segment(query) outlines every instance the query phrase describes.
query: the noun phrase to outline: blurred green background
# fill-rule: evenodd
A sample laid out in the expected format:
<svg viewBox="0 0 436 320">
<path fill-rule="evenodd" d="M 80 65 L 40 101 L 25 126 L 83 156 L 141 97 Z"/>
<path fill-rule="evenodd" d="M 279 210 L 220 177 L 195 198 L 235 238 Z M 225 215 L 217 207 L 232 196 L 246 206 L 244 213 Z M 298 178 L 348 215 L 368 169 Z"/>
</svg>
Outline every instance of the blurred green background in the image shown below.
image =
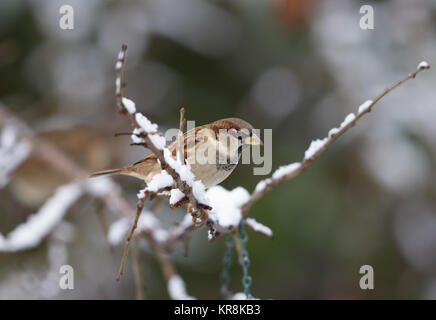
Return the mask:
<svg viewBox="0 0 436 320">
<path fill-rule="evenodd" d="M 113 138 L 113 133 L 129 130 L 129 122 L 117 112 L 114 95 L 115 63 L 117 54 L 123 42 L 128 45 L 125 94 L 136 102 L 137 108 L 164 129 L 178 126 L 179 108 L 185 107 L 188 119 L 203 124 L 227 117 L 241 117 L 260 129 L 273 129 L 273 168 L 300 160 L 312 139 L 324 137 L 330 128 L 338 126 L 346 115 L 415 68 L 421 60 L 436 61 L 436 2 L 429 0 L 412 1 L 270 0 L 149 0 L 115 1 L 1 0 L 0 5 L 0 100 L 4 107 L 15 113 L 33 129 L 68 152 L 89 171 L 134 163 L 147 153 L 142 147 L 129 147 L 129 137 Z M 435 125 L 436 77 L 431 69 L 387 96 L 372 112 L 336 143 L 301 176 L 277 187 L 256 203 L 249 214 L 275 231 L 273 241 L 249 231 L 248 248 L 251 260 L 252 292 L 255 297 L 277 299 L 436 299 L 436 191 L 434 180 L 436 160 Z M 0 253 L 0 298 L 103 299 L 134 299 L 135 291 L 130 260 L 121 284 L 114 281 L 122 251 L 121 245 L 111 252 L 105 240 L 92 198 L 82 198 L 69 212 L 64 222 L 37 248 L 15 253 Z M 68 182 L 30 157 L 12 176 L 9 184 L 0 191 L 0 231 L 4 236 L 35 212 L 57 185 Z M 205 229 L 191 236 L 188 255 L 184 257 L 182 244 L 173 248 L 171 256 L 191 295 L 203 299 L 220 299 L 219 276 L 224 248 L 224 237 L 208 244 Z M 160 268 L 145 242 L 141 244 L 141 260 L 148 299 L 168 298 Z M 262 177 L 252 175 L 252 165 L 240 165 L 222 185 L 231 190 L 240 185 L 251 191 Z M 58 290 L 59 264 L 71 264 L 75 271 L 75 289 L 71 291 Z M 141 181 L 128 177 L 113 177 L 133 205 Z M 359 26 L 361 4 L 373 5 L 375 30 L 362 30 Z M 375 290 L 361 290 L 359 268 L 368 264 L 375 270 Z M 61 30 L 59 9 L 64 3 L 74 7 L 74 30 Z M 168 226 L 183 218 L 183 210 L 170 211 L 165 204 L 159 207 L 158 217 Z M 231 290 L 241 291 L 241 269 L 233 265 Z M 55 232 L 71 234 L 71 239 L 60 244 Z M 110 223 L 120 217 L 105 209 L 106 218 Z M 25 187 L 42 192 L 26 196 Z"/>
</svg>

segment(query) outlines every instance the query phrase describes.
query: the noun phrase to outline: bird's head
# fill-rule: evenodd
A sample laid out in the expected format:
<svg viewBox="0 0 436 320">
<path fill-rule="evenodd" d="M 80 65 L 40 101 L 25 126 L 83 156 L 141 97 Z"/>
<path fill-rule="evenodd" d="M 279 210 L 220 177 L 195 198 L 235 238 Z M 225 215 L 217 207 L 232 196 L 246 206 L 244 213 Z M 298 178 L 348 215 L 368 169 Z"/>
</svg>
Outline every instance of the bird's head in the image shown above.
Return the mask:
<svg viewBox="0 0 436 320">
<path fill-rule="evenodd" d="M 239 118 L 225 118 L 211 123 L 211 127 L 215 132 L 218 135 L 223 132 L 227 132 L 225 133 L 232 138 L 237 140 L 238 149 L 239 153 L 246 147 L 253 145 L 263 145 L 262 141 L 253 131 L 254 127 L 246 121 Z"/>
</svg>

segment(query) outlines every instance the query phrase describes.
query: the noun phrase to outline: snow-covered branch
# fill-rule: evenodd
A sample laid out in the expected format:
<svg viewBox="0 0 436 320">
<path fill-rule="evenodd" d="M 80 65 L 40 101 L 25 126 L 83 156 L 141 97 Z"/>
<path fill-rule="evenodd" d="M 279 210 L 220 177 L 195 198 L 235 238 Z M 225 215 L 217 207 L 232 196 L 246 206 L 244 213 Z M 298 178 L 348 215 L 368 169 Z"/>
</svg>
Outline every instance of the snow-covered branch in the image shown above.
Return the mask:
<svg viewBox="0 0 436 320">
<path fill-rule="evenodd" d="M 9 124 L 4 126 L 0 132 L 0 188 L 1 188 L 7 185 L 9 181 L 9 175 L 27 158 L 31 151 L 31 145 L 19 136 L 19 128 L 13 124 Z"/>
<path fill-rule="evenodd" d="M 203 184 L 195 179 L 188 164 L 179 156 L 175 160 L 166 146 L 166 140 L 159 131 L 159 127 L 136 109 L 135 103 L 123 95 L 125 57 L 127 48 L 123 46 L 116 64 L 117 77 L 115 85 L 118 105 L 121 111 L 129 117 L 134 128 L 131 136 L 133 143 L 147 147 L 156 155 L 162 168 L 162 172 L 154 177 L 147 187 L 138 193 L 138 202 L 136 210 L 123 198 L 117 185 L 109 178 L 87 179 L 88 173 L 80 167 L 65 154 L 49 143 L 36 137 L 17 117 L 0 108 L 0 125 L 3 129 L 0 133 L 0 186 L 7 183 L 9 174 L 32 152 L 38 157 L 47 162 L 56 170 L 61 171 L 71 179 L 70 183 L 59 187 L 40 209 L 25 222 L 19 225 L 6 236 L 0 235 L 0 251 L 7 251 L 11 252 L 35 247 L 44 239 L 63 218 L 70 207 L 81 197 L 86 194 L 100 199 L 112 210 L 125 216 L 111 225 L 107 238 L 111 244 L 119 244 L 127 236 L 127 240 L 119 273 L 121 276 L 131 237 L 142 236 L 148 239 L 161 267 L 166 280 L 169 294 L 173 299 L 188 299 L 192 298 L 186 291 L 185 285 L 168 256 L 168 250 L 178 241 L 184 239 L 200 225 L 193 223 L 205 209 L 209 211 L 207 223 L 209 230 L 209 240 L 214 240 L 220 233 L 232 231 L 243 221 L 249 228 L 271 238 L 273 230 L 251 218 L 244 219 L 252 205 L 266 193 L 279 184 L 295 177 L 306 170 L 332 143 L 352 127 L 386 95 L 405 82 L 415 77 L 421 71 L 431 67 L 425 62 L 421 62 L 417 69 L 373 99 L 365 102 L 359 107 L 356 114 L 352 113 L 345 117 L 340 125 L 330 130 L 325 138 L 313 140 L 300 161 L 279 167 L 270 177 L 259 182 L 251 195 L 243 186 L 229 191 L 220 186 L 211 187 L 206 191 Z M 147 197 L 152 197 L 165 190 L 170 192 L 169 203 L 172 207 L 188 203 L 192 209 L 178 226 L 165 230 L 152 212 L 143 208 Z M 131 217 L 136 217 L 132 226 Z"/>
<path fill-rule="evenodd" d="M 220 186 L 211 187 L 206 193 L 211 202 L 213 209 L 210 213 L 210 218 L 214 222 L 212 230 L 217 232 L 209 232 L 209 240 L 212 240 L 218 236 L 221 231 L 230 231 L 235 229 L 254 203 L 274 187 L 297 176 L 306 170 L 314 160 L 316 160 L 328 147 L 332 143 L 346 132 L 352 127 L 366 114 L 372 111 L 373 107 L 386 95 L 396 88 L 407 81 L 416 77 L 416 75 L 422 71 L 430 68 L 429 64 L 424 61 L 418 65 L 417 69 L 390 87 L 386 89 L 373 100 L 368 100 L 361 104 L 357 109 L 357 114 L 349 113 L 339 126 L 331 129 L 325 138 L 313 140 L 305 152 L 302 161 L 293 163 L 279 167 L 270 177 L 259 181 L 251 195 L 242 187 L 238 187 L 231 192 Z M 268 236 L 273 234 L 268 227 L 259 224 L 253 220 L 246 219 L 245 224 L 255 231 Z"/>
<path fill-rule="evenodd" d="M 48 199 L 38 211 L 38 212 L 30 216 L 27 221 L 19 225 L 4 238 L 0 233 L 0 251 L 17 251 L 36 247 L 42 240 L 46 236 L 50 233 L 53 229 L 63 218 L 67 211 L 83 194 L 83 187 L 78 183 L 71 183 L 66 185 L 59 187 L 51 198 Z"/>
<path fill-rule="evenodd" d="M 266 237 L 273 238 L 273 234 L 272 230 L 268 227 L 258 222 L 253 218 L 246 218 L 245 220 L 245 224 L 251 229 L 256 232 L 258 232 L 261 234 L 265 235 Z"/>
<path fill-rule="evenodd" d="M 346 132 L 352 127 L 366 114 L 372 111 L 373 107 L 385 96 L 398 87 L 409 80 L 415 78 L 421 71 L 429 69 L 430 65 L 424 61 L 418 64 L 416 71 L 410 73 L 405 77 L 393 85 L 386 89 L 374 99 L 366 101 L 358 107 L 356 114 L 352 113 L 346 116 L 343 122 L 337 127 L 331 129 L 326 137 L 322 139 L 317 139 L 312 141 L 308 149 L 306 150 L 302 161 L 280 167 L 273 173 L 272 177 L 260 181 L 246 203 L 242 207 L 242 214 L 245 215 L 254 203 L 274 187 L 297 176 L 308 168 L 312 162 L 318 158 L 329 146 L 332 143 Z"/>
<path fill-rule="evenodd" d="M 97 179 L 88 179 L 88 173 L 74 162 L 69 156 L 50 143 L 38 137 L 15 115 L 0 107 L 0 127 L 4 128 L 10 126 L 14 127 L 14 141 L 25 144 L 31 149 L 35 156 L 46 162 L 55 170 L 61 171 L 70 178 L 72 182 L 58 188 L 52 197 L 48 199 L 40 209 L 25 222 L 19 225 L 6 236 L 0 235 L 0 251 L 11 252 L 28 249 L 38 246 L 42 240 L 50 234 L 56 225 L 60 223 L 70 207 L 81 197 L 86 194 L 101 200 L 110 209 L 116 213 L 125 216 L 111 225 L 108 235 L 109 243 L 113 244 L 122 242 L 131 224 L 131 218 L 135 216 L 135 210 L 121 194 L 120 189 L 109 177 L 101 177 Z M 165 250 L 184 237 L 196 228 L 189 213 L 179 225 L 167 231 L 160 226 L 159 220 L 149 211 L 145 211 L 138 222 L 137 234 L 146 236 L 152 242 L 159 253 L 158 258 L 161 262 L 164 274 L 178 276 L 175 270 L 166 254 Z M 10 139 L 6 136 L 2 142 L 7 141 L 6 146 L 11 146 Z M 177 293 L 177 286 L 171 285 L 172 290 Z"/>
<path fill-rule="evenodd" d="M 188 163 L 185 163 L 184 159 L 174 159 L 170 151 L 166 146 L 166 140 L 162 133 L 158 132 L 158 125 L 152 122 L 144 115 L 136 110 L 135 102 L 123 96 L 125 63 L 126 59 L 127 46 L 123 45 L 115 65 L 116 73 L 115 88 L 118 107 L 123 114 L 127 115 L 134 129 L 131 136 L 134 145 L 142 145 L 151 150 L 158 159 L 162 169 L 161 173 L 155 175 L 147 187 L 138 193 L 138 201 L 135 219 L 128 234 L 117 278 L 119 280 L 123 272 L 131 240 L 135 232 L 145 201 L 148 196 L 154 196 L 165 190 L 177 189 L 178 192 L 172 194 L 169 205 L 173 206 L 186 196 L 189 200 L 190 212 L 194 221 L 201 217 L 203 225 L 207 216 L 206 210 L 210 208 L 204 185 L 201 181 L 196 181 Z M 174 200 L 180 198 L 177 202 Z"/>
<path fill-rule="evenodd" d="M 170 151 L 166 147 L 166 141 L 164 137 L 158 130 L 158 125 L 152 122 L 144 115 L 136 110 L 135 102 L 123 96 L 125 63 L 126 59 L 127 46 L 123 45 L 118 57 L 115 67 L 117 74 L 115 83 L 117 102 L 120 111 L 128 116 L 134 129 L 131 136 L 134 144 L 138 145 L 142 145 L 151 150 L 159 160 L 163 173 L 155 176 L 151 184 L 138 195 L 140 199 L 144 199 L 147 192 L 151 192 L 156 193 L 167 188 L 177 188 L 182 193 L 188 197 L 192 210 L 192 215 L 194 219 L 199 217 L 198 212 L 202 209 L 210 209 L 204 186 L 201 181 L 195 181 L 195 177 L 190 168 L 189 164 L 185 163 L 182 159 L 175 160 L 172 156 Z M 169 179 L 167 175 L 172 176 L 173 180 Z M 167 171 L 168 175 L 163 172 Z"/>
</svg>

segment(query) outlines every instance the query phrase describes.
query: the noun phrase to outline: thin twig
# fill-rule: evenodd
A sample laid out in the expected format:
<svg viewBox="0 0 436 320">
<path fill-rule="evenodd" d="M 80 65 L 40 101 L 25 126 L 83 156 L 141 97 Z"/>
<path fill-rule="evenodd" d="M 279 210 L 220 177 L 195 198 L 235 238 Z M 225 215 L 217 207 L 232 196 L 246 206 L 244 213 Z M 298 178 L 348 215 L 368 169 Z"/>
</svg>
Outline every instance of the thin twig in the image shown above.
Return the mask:
<svg viewBox="0 0 436 320">
<path fill-rule="evenodd" d="M 147 194 L 145 194 L 144 198 L 139 199 L 137 205 L 137 209 L 134 221 L 129 231 L 128 235 L 126 239 L 126 243 L 120 265 L 118 273 L 116 279 L 118 281 L 120 281 L 121 275 L 123 274 L 125 263 L 128 253 L 131 240 L 135 231 L 136 230 L 138 221 L 142 211 Z"/>
</svg>

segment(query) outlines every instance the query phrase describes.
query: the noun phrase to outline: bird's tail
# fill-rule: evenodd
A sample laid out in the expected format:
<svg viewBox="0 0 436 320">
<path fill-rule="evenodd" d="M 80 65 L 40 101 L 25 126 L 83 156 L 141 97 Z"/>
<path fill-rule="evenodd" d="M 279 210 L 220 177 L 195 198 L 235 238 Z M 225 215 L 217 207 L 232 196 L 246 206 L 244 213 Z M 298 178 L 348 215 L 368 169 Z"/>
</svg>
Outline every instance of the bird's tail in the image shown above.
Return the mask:
<svg viewBox="0 0 436 320">
<path fill-rule="evenodd" d="M 94 177 L 106 175 L 119 174 L 121 174 L 123 172 L 123 168 L 119 168 L 117 169 L 113 169 L 98 171 L 91 174 L 90 173 L 90 177 Z"/>
</svg>

